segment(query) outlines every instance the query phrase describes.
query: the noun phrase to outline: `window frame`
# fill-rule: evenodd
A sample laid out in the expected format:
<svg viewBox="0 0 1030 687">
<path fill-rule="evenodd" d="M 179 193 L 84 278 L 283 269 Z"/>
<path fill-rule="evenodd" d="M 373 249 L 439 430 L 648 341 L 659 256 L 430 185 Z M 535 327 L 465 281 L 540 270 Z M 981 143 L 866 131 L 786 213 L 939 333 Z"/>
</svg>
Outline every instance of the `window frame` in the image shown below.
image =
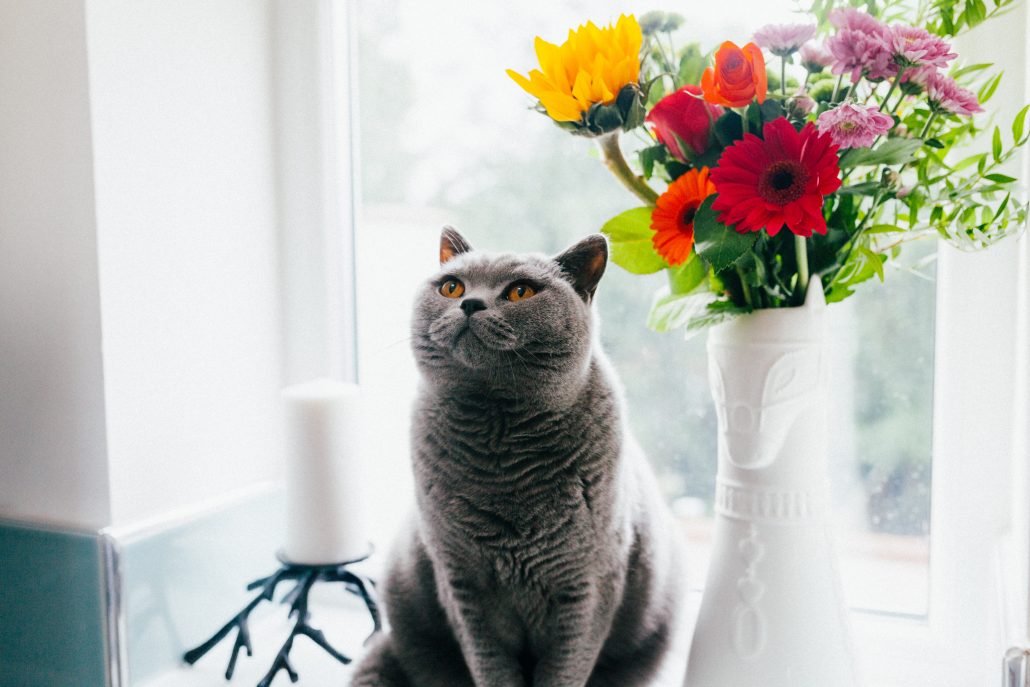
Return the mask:
<svg viewBox="0 0 1030 687">
<path fill-rule="evenodd" d="M 857 652 L 868 684 L 878 687 L 907 687 L 916 684 L 962 687 L 983 683 L 985 673 L 993 680 L 1006 646 L 1030 642 L 1030 430 L 1025 426 L 1030 410 L 1030 240 L 1025 236 L 983 253 L 969 255 L 942 245 L 938 264 L 935 336 L 930 588 L 927 619 L 921 620 L 862 611 L 852 612 Z M 322 268 L 323 282 L 313 287 L 308 274 L 304 288 L 349 295 L 326 310 L 317 328 L 339 334 L 340 362 L 322 366 L 358 372 L 355 324 L 355 223 L 360 208 L 355 60 L 357 41 L 354 3 L 329 0 L 301 0 L 329 21 L 312 27 L 324 42 L 321 58 L 331 60 L 331 66 L 307 64 L 324 77 L 319 81 L 321 141 L 339 148 L 325 160 L 320 176 L 325 219 L 315 241 L 341 260 L 338 268 Z M 336 208 L 327 194 L 345 184 L 349 195 Z M 300 268 L 288 264 L 283 277 L 291 290 Z M 1027 25 L 1024 6 L 1012 13 Z M 284 235 L 292 236 L 297 227 L 285 222 Z M 1028 174 L 1025 154 L 1022 179 Z"/>
<path fill-rule="evenodd" d="M 281 0 L 272 3 L 274 71 L 274 114 L 277 127 L 276 141 L 278 210 L 282 281 L 282 309 L 285 379 L 289 385 L 322 376 L 355 382 L 359 379 L 356 325 L 355 230 L 358 193 L 357 127 L 355 72 L 354 3 L 343 0 Z"/>
<path fill-rule="evenodd" d="M 915 684 L 963 687 L 983 682 L 985 671 L 995 670 L 1006 647 L 1026 632 L 1006 614 L 1006 606 L 1027 587 L 1026 571 L 1009 570 L 1019 560 L 1026 562 L 1027 538 L 1018 547 L 1019 505 L 1030 491 L 1025 480 L 1010 478 L 1027 457 L 1017 451 L 1018 414 L 1016 396 L 1019 375 L 1010 373 L 1019 363 L 1021 349 L 1025 376 L 1027 346 L 1019 347 L 1018 291 L 1012 285 L 1026 281 L 1026 237 L 980 254 L 962 253 L 943 244 L 939 253 L 935 353 L 933 455 L 928 616 L 924 621 L 866 613 L 853 615 L 857 644 L 870 684 L 880 687 L 900 687 Z"/>
</svg>

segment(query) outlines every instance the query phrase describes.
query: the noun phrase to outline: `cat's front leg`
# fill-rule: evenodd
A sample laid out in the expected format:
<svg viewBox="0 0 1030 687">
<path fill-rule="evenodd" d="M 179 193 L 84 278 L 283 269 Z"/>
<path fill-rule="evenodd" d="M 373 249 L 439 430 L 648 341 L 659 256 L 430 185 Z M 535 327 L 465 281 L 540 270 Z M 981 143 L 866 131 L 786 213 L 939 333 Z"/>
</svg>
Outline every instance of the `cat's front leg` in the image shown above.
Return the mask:
<svg viewBox="0 0 1030 687">
<path fill-rule="evenodd" d="M 550 612 L 550 634 L 534 670 L 533 687 L 581 687 L 586 684 L 596 663 L 602 647 L 606 633 L 602 626 L 608 625 L 601 616 L 596 595 L 589 590 L 576 590 L 556 596 L 557 602 Z"/>
<path fill-rule="evenodd" d="M 526 679 L 516 655 L 506 647 L 504 642 L 497 632 L 496 624 L 491 617 L 491 609 L 479 587 L 459 579 L 451 578 L 447 587 L 449 615 L 470 672 L 477 687 L 526 687 Z"/>
</svg>

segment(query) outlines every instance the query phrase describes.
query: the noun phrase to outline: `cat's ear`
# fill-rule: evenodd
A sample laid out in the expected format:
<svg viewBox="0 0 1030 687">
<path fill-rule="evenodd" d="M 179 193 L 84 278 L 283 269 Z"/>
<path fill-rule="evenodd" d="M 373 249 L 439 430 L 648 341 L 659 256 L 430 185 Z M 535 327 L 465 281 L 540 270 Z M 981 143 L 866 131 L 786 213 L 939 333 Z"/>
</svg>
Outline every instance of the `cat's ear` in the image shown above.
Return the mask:
<svg viewBox="0 0 1030 687">
<path fill-rule="evenodd" d="M 439 257 L 441 266 L 446 263 L 458 255 L 470 251 L 471 247 L 467 241 L 453 227 L 445 226 L 441 232 Z"/>
<path fill-rule="evenodd" d="M 565 276 L 585 302 L 589 303 L 593 297 L 599 282 L 605 271 L 608 257 L 607 240 L 601 234 L 594 234 L 584 239 L 567 249 L 554 259 Z"/>
</svg>

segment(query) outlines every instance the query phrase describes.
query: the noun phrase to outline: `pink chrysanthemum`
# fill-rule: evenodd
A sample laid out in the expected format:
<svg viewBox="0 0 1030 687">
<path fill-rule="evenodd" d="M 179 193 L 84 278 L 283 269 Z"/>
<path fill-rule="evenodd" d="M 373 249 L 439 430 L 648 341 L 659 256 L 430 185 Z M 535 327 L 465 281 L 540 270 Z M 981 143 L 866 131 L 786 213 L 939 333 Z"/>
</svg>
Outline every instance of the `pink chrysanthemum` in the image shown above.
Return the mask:
<svg viewBox="0 0 1030 687">
<path fill-rule="evenodd" d="M 946 67 L 948 63 L 956 57 L 956 53 L 951 52 L 951 46 L 945 41 L 921 28 L 908 26 L 895 26 L 890 28 L 890 45 L 894 64 L 908 68 L 930 66 L 938 68 Z"/>
<path fill-rule="evenodd" d="M 807 71 L 814 73 L 821 72 L 823 68 L 828 67 L 833 63 L 834 58 L 824 44 L 810 42 L 804 44 L 799 51 L 799 58 L 802 65 Z"/>
<path fill-rule="evenodd" d="M 925 88 L 926 83 L 933 75 L 937 74 L 939 70 L 936 66 L 926 65 L 904 70 L 903 82 L 911 83 Z"/>
<path fill-rule="evenodd" d="M 855 30 L 867 33 L 885 33 L 887 26 L 868 13 L 852 8 L 841 8 L 830 11 L 829 18 L 830 22 L 838 29 L 844 29 Z"/>
<path fill-rule="evenodd" d="M 817 108 L 817 103 L 808 95 L 798 94 L 788 101 L 788 109 L 800 119 L 810 114 Z"/>
<path fill-rule="evenodd" d="M 937 111 L 942 111 L 964 116 L 969 116 L 978 112 L 983 112 L 976 95 L 970 90 L 960 87 L 954 79 L 938 72 L 931 75 L 925 80 L 926 93 L 932 108 Z"/>
<path fill-rule="evenodd" d="M 786 57 L 797 51 L 807 41 L 814 37 L 817 27 L 813 25 L 793 24 L 769 24 L 756 31 L 752 40 L 761 47 L 767 49 L 775 55 L 781 57 Z"/>
<path fill-rule="evenodd" d="M 845 103 L 823 113 L 817 118 L 816 127 L 822 133 L 829 134 L 834 144 L 841 148 L 861 148 L 871 146 L 877 137 L 888 132 L 894 125 L 894 119 L 872 107 L 859 106 L 852 103 Z"/>
<path fill-rule="evenodd" d="M 885 79 L 897 71 L 892 62 L 892 54 L 890 46 L 890 29 L 869 14 L 850 8 L 834 10 L 830 14 L 830 21 L 838 28 L 838 32 L 827 40 L 827 48 L 833 57 L 832 72 L 836 74 L 850 73 L 851 81 L 855 84 L 864 76 L 873 80 Z"/>
<path fill-rule="evenodd" d="M 833 56 L 832 72 L 837 75 L 850 73 L 851 83 L 856 83 L 864 76 L 874 80 L 887 78 L 891 72 L 891 55 L 883 37 L 851 29 L 843 29 L 828 40 L 827 46 Z"/>
</svg>

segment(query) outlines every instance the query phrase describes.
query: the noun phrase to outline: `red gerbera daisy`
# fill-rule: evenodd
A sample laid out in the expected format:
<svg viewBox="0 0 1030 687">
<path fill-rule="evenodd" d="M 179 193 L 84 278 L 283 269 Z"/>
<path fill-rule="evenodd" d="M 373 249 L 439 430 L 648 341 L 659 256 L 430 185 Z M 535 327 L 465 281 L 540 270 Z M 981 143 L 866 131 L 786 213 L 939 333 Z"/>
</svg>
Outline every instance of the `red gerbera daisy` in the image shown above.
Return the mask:
<svg viewBox="0 0 1030 687">
<path fill-rule="evenodd" d="M 841 186 L 837 150 L 829 135 L 819 133 L 810 122 L 798 133 L 784 117 L 765 123 L 763 131 L 764 140 L 751 133 L 725 150 L 711 176 L 719 194 L 712 207 L 719 212 L 719 221 L 727 225 L 735 225 L 738 232 L 758 231 L 764 228 L 774 237 L 784 225 L 795 235 L 810 237 L 813 232 L 826 235 L 827 229 L 822 210 L 824 196 L 837 190 Z"/>
<path fill-rule="evenodd" d="M 709 178 L 709 171 L 706 166 L 699 169 L 691 169 L 676 179 L 658 199 L 652 213 L 651 228 L 656 232 L 652 238 L 653 247 L 671 266 L 682 265 L 690 256 L 694 241 L 694 217 L 698 208 L 706 197 L 716 192 L 716 188 Z"/>
</svg>

